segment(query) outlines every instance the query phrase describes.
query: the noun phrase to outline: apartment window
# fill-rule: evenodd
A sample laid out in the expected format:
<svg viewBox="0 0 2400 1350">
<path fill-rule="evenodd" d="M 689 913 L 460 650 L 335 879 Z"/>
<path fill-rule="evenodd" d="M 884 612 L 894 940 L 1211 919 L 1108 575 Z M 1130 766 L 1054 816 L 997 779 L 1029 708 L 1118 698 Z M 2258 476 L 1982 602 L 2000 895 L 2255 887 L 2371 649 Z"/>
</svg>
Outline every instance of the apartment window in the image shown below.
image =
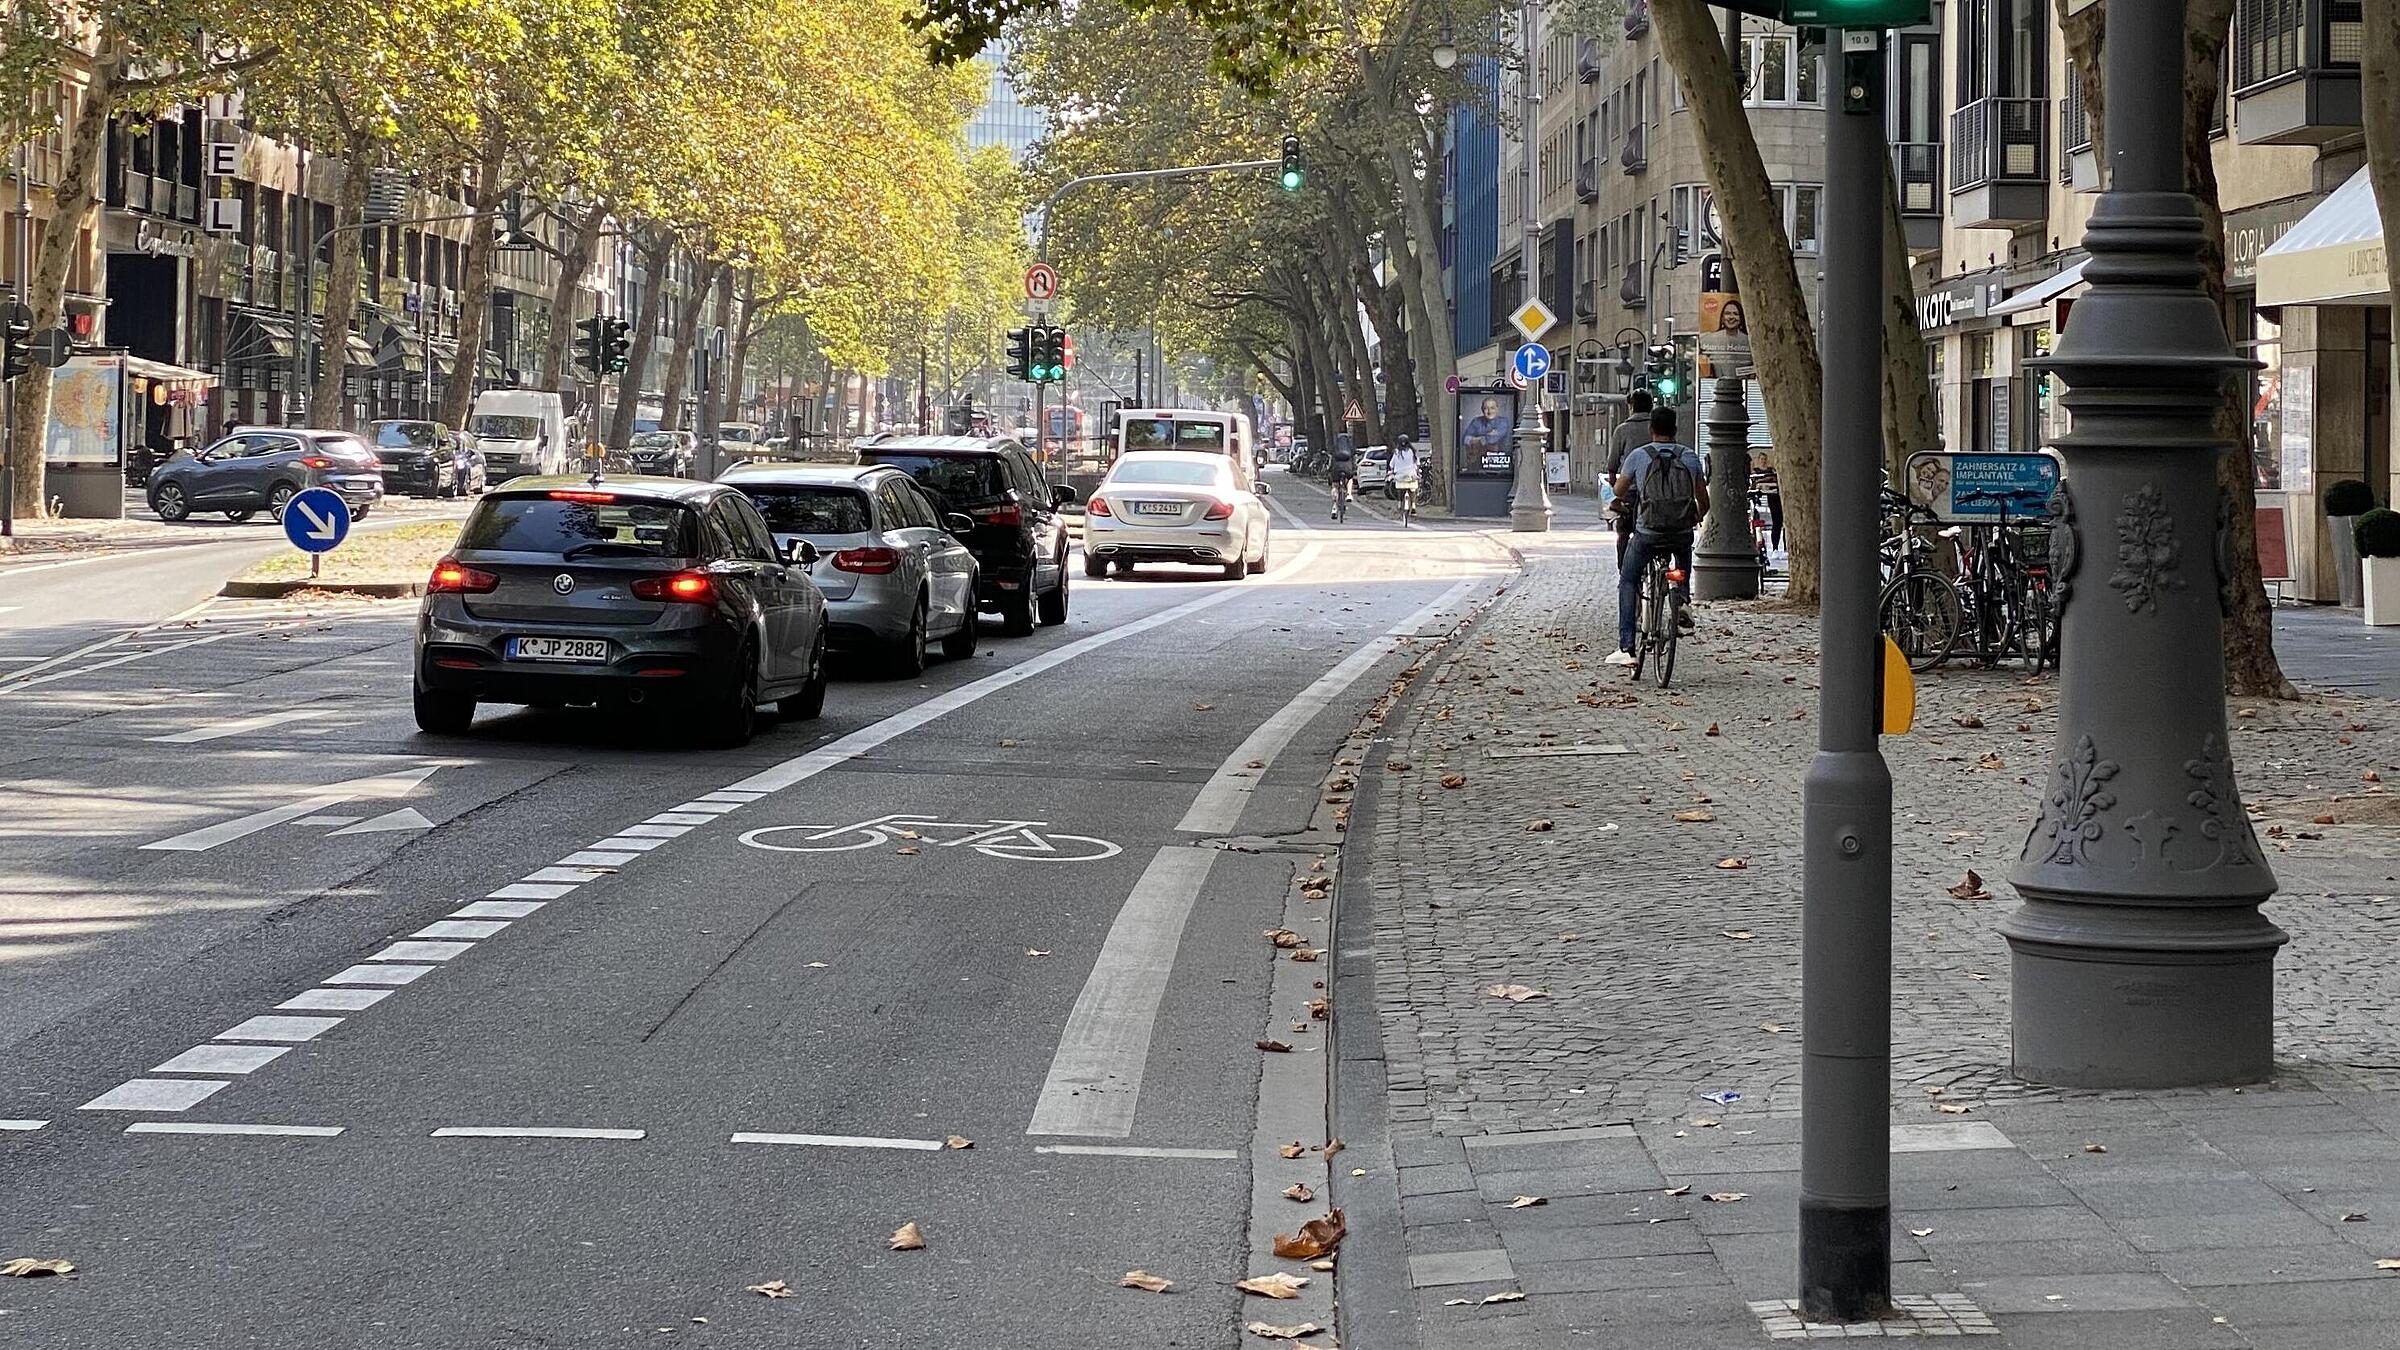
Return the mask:
<svg viewBox="0 0 2400 1350">
<path fill-rule="evenodd" d="M 1795 253 L 1813 253 L 1817 251 L 1821 221 L 1820 206 L 1821 188 L 1815 185 L 1794 185 L 1791 194 L 1792 206 L 1789 221 L 1791 245 Z"/>
<path fill-rule="evenodd" d="M 1896 102 L 1895 142 L 1909 144 L 1927 144 L 1941 140 L 1940 123 L 1942 115 L 1938 85 L 1940 59 L 1936 36 L 1925 34 L 1899 34 L 1900 97 Z"/>
<path fill-rule="evenodd" d="M 1802 51 L 1796 35 L 1787 33 L 1744 37 L 1742 46 L 1746 85 L 1745 103 L 1751 106 L 1814 106 L 1821 102 L 1821 70 L 1816 53 Z"/>
<path fill-rule="evenodd" d="M 1984 98 L 2041 98 L 2046 92 L 2046 25 L 2048 0 L 1961 0 L 1957 13 L 1959 30 L 1958 61 L 1959 101 L 1961 105 Z"/>
<path fill-rule="evenodd" d="M 1673 241 L 1675 258 L 1680 262 L 1707 248 L 1707 243 L 1701 236 L 1705 225 L 1703 204 L 1706 198 L 1706 189 L 1697 183 L 1672 187 L 1668 195 L 1670 224 L 1674 232 Z"/>
</svg>

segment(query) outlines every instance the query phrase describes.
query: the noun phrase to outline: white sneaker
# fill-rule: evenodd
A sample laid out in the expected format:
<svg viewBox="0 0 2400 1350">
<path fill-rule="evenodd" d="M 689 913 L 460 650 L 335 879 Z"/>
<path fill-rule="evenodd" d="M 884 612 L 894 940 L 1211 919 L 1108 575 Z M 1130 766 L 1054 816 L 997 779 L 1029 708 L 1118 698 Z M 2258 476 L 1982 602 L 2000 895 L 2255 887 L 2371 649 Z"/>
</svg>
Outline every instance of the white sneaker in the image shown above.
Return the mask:
<svg viewBox="0 0 2400 1350">
<path fill-rule="evenodd" d="M 1636 659 L 1630 651 L 1619 650 L 1609 654 L 1604 660 L 1604 664 L 1611 666 L 1624 667 L 1629 667 L 1635 664 Z"/>
</svg>

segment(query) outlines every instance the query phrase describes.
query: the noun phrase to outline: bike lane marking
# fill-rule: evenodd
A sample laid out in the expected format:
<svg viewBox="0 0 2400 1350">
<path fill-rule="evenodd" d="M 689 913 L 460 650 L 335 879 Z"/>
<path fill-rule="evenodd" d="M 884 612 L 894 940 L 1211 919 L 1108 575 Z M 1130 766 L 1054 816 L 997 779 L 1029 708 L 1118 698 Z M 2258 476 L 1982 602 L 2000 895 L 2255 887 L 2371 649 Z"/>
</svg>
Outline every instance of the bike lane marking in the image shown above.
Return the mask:
<svg viewBox="0 0 2400 1350">
<path fill-rule="evenodd" d="M 1345 658 L 1264 722 L 1228 756 L 1207 781 L 1176 828 L 1181 832 L 1211 835 L 1235 831 L 1251 795 L 1292 740 L 1331 703 L 1431 619 L 1487 580 L 1482 576 L 1461 581 Z"/>
</svg>

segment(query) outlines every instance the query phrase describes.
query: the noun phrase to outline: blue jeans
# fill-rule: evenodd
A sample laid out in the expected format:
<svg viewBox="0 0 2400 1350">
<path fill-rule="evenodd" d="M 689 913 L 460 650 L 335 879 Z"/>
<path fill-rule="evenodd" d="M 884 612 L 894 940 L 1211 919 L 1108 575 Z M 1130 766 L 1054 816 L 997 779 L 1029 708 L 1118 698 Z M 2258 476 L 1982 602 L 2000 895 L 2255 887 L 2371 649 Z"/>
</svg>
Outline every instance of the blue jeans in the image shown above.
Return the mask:
<svg viewBox="0 0 2400 1350">
<path fill-rule="evenodd" d="M 1688 530 L 1662 535 L 1635 529 L 1621 565 L 1618 591 L 1619 611 L 1619 649 L 1629 652 L 1633 650 L 1644 575 L 1650 560 L 1664 550 L 1671 550 L 1676 563 L 1683 571 L 1686 579 L 1673 589 L 1679 603 L 1689 603 L 1689 579 L 1696 532 Z"/>
</svg>

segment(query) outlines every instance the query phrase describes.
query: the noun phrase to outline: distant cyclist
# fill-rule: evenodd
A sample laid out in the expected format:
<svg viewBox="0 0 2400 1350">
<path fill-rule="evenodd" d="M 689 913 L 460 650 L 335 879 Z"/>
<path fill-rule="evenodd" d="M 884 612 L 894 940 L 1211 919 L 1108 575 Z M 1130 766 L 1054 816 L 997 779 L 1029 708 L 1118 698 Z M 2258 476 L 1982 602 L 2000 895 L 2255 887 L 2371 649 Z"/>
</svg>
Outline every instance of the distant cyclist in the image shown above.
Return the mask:
<svg viewBox="0 0 2400 1350">
<path fill-rule="evenodd" d="M 1621 472 L 1627 456 L 1650 441 L 1649 417 L 1654 405 L 1653 396 L 1646 390 L 1634 390 L 1627 397 L 1628 417 L 1612 429 L 1605 471 L 1606 480 L 1613 484 Z M 1633 529 L 1634 497 L 1619 490 L 1609 504 L 1609 512 L 1614 518 L 1617 554 L 1620 570 L 1624 567 Z"/>
<path fill-rule="evenodd" d="M 1399 501 L 1401 518 L 1404 524 L 1413 518 L 1415 497 L 1420 485 L 1419 457 L 1409 441 L 1402 439 L 1393 449 L 1389 462 L 1392 489 Z"/>
<path fill-rule="evenodd" d="M 1345 504 L 1354 491 L 1357 477 L 1357 457 L 1349 436 L 1338 437 L 1330 454 L 1327 472 L 1328 486 L 1335 502 L 1329 518 L 1338 520 L 1343 516 Z"/>
<path fill-rule="evenodd" d="M 1689 580 L 1696 527 L 1710 506 L 1704 467 L 1697 451 L 1676 441 L 1678 418 L 1673 407 L 1662 407 L 1650 413 L 1650 441 L 1628 454 L 1614 483 L 1620 497 L 1632 492 L 1636 497 L 1631 541 L 1619 575 L 1619 649 L 1605 659 L 1612 666 L 1634 666 L 1633 644 L 1643 575 L 1653 556 L 1669 551 L 1686 579 L 1675 586 L 1673 602 L 1677 628 L 1691 629 Z"/>
</svg>

